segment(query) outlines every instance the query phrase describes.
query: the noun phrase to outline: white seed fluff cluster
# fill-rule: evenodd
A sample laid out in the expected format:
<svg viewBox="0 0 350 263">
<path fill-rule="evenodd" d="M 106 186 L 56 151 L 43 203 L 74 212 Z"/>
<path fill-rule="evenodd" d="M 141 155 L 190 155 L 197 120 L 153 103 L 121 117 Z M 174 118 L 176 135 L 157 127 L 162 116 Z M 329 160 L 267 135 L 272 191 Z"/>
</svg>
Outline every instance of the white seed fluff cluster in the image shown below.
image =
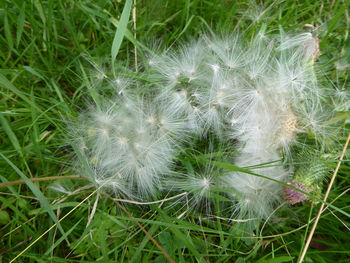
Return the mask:
<svg viewBox="0 0 350 263">
<path fill-rule="evenodd" d="M 329 114 L 325 114 L 323 105 L 324 89 L 319 87 L 313 63 L 319 54 L 318 39 L 309 32 L 291 36 L 282 32 L 279 36 L 266 36 L 263 28 L 250 43 L 241 41 L 242 36 L 238 34 L 220 36 L 205 36 L 174 49 L 151 55 L 143 67 L 154 85 L 149 92 L 142 95 L 134 95 L 136 87 L 132 82 L 119 79 L 109 80 L 108 74 L 102 74 L 115 89 L 115 96 L 101 99 L 98 107 L 94 107 L 82 114 L 78 124 L 79 144 L 97 183 L 112 188 L 117 194 L 140 200 L 155 197 L 162 189 L 188 192 L 197 204 L 202 198 L 209 199 L 211 188 L 215 186 L 215 194 L 221 188 L 222 194 L 231 200 L 235 213 L 243 217 L 266 218 L 281 199 L 281 185 L 273 181 L 288 182 L 292 170 L 285 168 L 280 161 L 282 155 L 289 159 L 292 145 L 298 144 L 297 133 L 312 133 L 319 144 L 328 136 L 326 122 Z M 235 165 L 241 167 L 253 167 L 250 171 L 273 180 L 241 172 L 224 171 L 221 176 L 216 176 L 214 181 L 208 168 L 204 174 L 196 172 L 190 175 L 173 173 L 176 153 L 180 152 L 183 145 L 188 145 L 196 138 L 206 139 L 210 134 L 214 134 L 221 140 L 232 145 L 232 151 L 239 149 L 234 161 Z M 261 164 L 274 164 L 264 168 Z"/>
</svg>

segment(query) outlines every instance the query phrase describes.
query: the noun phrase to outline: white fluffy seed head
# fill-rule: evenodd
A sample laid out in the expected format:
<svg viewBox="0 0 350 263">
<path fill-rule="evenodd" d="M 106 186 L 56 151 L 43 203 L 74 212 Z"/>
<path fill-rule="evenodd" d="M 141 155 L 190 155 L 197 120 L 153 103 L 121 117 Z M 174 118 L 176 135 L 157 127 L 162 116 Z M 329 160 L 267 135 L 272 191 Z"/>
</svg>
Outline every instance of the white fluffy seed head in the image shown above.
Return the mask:
<svg viewBox="0 0 350 263">
<path fill-rule="evenodd" d="M 224 35 L 219 37 L 206 38 L 208 46 L 217 57 L 219 62 L 218 64 L 212 64 L 216 66 L 214 72 L 216 73 L 220 67 L 219 65 L 222 65 L 224 69 L 229 70 L 236 70 L 241 68 L 244 64 L 244 52 L 242 47 L 239 41 L 239 35 Z"/>
<path fill-rule="evenodd" d="M 298 129 L 298 121 L 297 117 L 291 109 L 286 109 L 280 116 L 279 126 L 276 129 L 274 137 L 275 143 L 276 144 L 278 149 L 283 149 L 285 154 L 290 154 L 290 150 L 289 149 L 291 145 L 295 142 L 296 138 L 297 132 L 302 131 Z"/>
<path fill-rule="evenodd" d="M 334 105 L 335 111 L 345 112 L 350 110 L 350 90 L 345 88 L 345 83 L 344 86 L 339 88 L 336 87 L 332 94 L 333 96 L 333 103 Z"/>
<path fill-rule="evenodd" d="M 170 174 L 175 152 L 181 148 L 182 142 L 191 142 L 195 136 L 201 136 L 213 133 L 220 136 L 224 132 L 241 146 L 235 165 L 245 167 L 278 160 L 282 152 L 286 156 L 290 154 L 290 147 L 298 141 L 298 131 L 313 136 L 320 145 L 334 138 L 336 133 L 329 127 L 328 122 L 332 115 L 328 108 L 323 106 L 326 98 L 317 80 L 314 61 L 319 54 L 318 39 L 308 33 L 291 36 L 282 32 L 280 37 L 268 37 L 263 27 L 249 43 L 240 42 L 240 35 L 230 35 L 207 37 L 182 45 L 177 51 L 169 50 L 150 56 L 145 67 L 150 73 L 150 79 L 157 85 L 157 89 L 150 92 L 156 99 L 152 99 L 131 95 L 140 92 L 130 88 L 132 81 L 121 77 L 111 80 L 105 70 L 94 65 L 96 73 L 95 84 L 107 83 L 115 92 L 116 98 L 101 98 L 100 107 L 93 107 L 86 113 L 82 114 L 82 121 L 77 127 L 78 140 L 89 165 L 93 171 L 98 184 L 107 184 L 117 193 L 134 198 L 152 197 L 167 182 L 172 190 L 189 192 L 190 203 L 197 205 L 209 200 L 213 186 L 232 191 L 233 207 L 237 214 L 248 217 L 266 218 L 272 210 L 273 206 L 281 200 L 280 185 L 265 178 L 239 172 L 234 172 L 222 177 L 221 185 L 217 185 L 210 173 L 195 173 L 164 178 Z M 253 172 L 285 183 L 290 174 L 278 161 L 277 166 L 253 169 Z M 334 102 L 340 105 L 340 109 L 347 109 L 348 104 L 343 93 L 340 89 Z"/>
<path fill-rule="evenodd" d="M 222 178 L 224 187 L 228 189 L 232 189 L 232 198 L 236 199 L 236 204 L 234 201 L 234 216 L 238 216 L 248 218 L 266 218 L 272 211 L 275 204 L 281 201 L 281 194 L 282 186 L 276 182 L 250 174 L 239 172 L 232 172 Z M 238 158 L 235 163 L 238 167 L 246 167 L 260 165 L 273 162 L 276 166 L 267 165 L 267 167 L 255 167 L 250 169 L 253 173 L 264 176 L 277 181 L 284 182 L 288 180 L 289 176 L 289 172 L 279 165 L 278 158 L 278 154 L 274 154 L 269 156 L 259 156 L 242 153 Z"/>
<path fill-rule="evenodd" d="M 83 113 L 81 117 L 84 122 L 81 122 L 79 127 L 81 129 L 80 140 L 84 142 L 84 150 L 87 161 L 91 168 L 94 172 L 95 180 L 99 184 L 105 184 L 124 195 L 134 198 L 146 198 L 155 195 L 158 191 L 157 187 L 162 176 L 170 172 L 174 153 L 179 142 L 174 140 L 174 136 L 181 132 L 180 120 L 176 119 L 174 115 L 167 114 L 167 111 L 159 112 L 157 105 L 146 102 L 140 98 L 127 96 L 124 95 L 122 99 L 114 98 L 117 103 L 108 105 L 107 100 L 102 104 L 106 105 L 103 108 L 91 107 L 88 112 Z"/>
<path fill-rule="evenodd" d="M 307 32 L 308 33 L 303 33 L 292 36 L 288 35 L 285 35 L 282 39 L 282 40 L 278 49 L 282 51 L 287 50 L 293 49 L 307 60 L 316 58 L 320 55 L 319 44 L 319 40 L 315 35 L 314 37 L 311 33 Z"/>
<path fill-rule="evenodd" d="M 189 171 L 185 174 L 173 173 L 168 177 L 164 181 L 164 187 L 169 190 L 175 191 L 181 193 L 186 193 L 186 199 L 181 201 L 187 208 L 194 209 L 194 208 L 201 212 L 208 214 L 212 211 L 211 210 L 212 202 L 214 197 L 212 196 L 215 192 L 217 195 L 217 177 L 220 171 L 209 163 L 204 167 L 202 167 L 196 171 Z"/>
</svg>

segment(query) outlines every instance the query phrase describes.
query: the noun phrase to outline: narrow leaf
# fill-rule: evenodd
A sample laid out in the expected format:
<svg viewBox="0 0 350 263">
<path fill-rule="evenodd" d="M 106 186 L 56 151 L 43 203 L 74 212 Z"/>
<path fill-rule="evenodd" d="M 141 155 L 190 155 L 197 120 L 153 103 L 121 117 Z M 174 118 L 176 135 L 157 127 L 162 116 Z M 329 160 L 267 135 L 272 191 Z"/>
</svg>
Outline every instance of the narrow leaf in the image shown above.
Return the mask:
<svg viewBox="0 0 350 263">
<path fill-rule="evenodd" d="M 23 157 L 23 153 L 17 138 L 15 134 L 12 130 L 6 119 L 3 115 L 4 114 L 0 114 L 0 122 L 5 132 L 8 136 L 13 146 L 20 156 Z"/>
<path fill-rule="evenodd" d="M 123 10 L 121 15 L 120 22 L 119 20 L 117 31 L 116 31 L 112 45 L 111 53 L 112 59 L 112 65 L 114 68 L 114 61 L 119 51 L 122 41 L 124 37 L 127 26 L 129 19 L 132 4 L 132 0 L 126 0 L 126 2 Z"/>
<path fill-rule="evenodd" d="M 17 25 L 16 40 L 16 46 L 18 47 L 20 42 L 23 31 L 24 26 L 25 14 L 25 2 L 23 2 L 23 4 L 20 10 L 20 13 L 18 19 Z"/>
<path fill-rule="evenodd" d="M 9 46 L 12 50 L 13 47 L 13 38 L 11 32 L 10 26 L 9 24 L 7 15 L 5 15 L 4 20 L 4 24 L 5 36 Z"/>
</svg>

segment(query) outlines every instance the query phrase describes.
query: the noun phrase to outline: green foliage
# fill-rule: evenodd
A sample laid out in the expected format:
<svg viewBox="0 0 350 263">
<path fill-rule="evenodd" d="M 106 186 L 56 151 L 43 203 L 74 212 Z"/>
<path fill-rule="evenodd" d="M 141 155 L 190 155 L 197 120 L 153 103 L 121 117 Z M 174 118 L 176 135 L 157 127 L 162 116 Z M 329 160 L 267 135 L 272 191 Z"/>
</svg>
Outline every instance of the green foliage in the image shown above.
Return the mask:
<svg viewBox="0 0 350 263">
<path fill-rule="evenodd" d="M 160 38 L 163 46 L 178 45 L 180 40 L 195 37 L 205 32 L 230 32 L 237 30 L 246 35 L 253 36 L 264 23 L 268 32 L 278 32 L 280 25 L 286 31 L 297 31 L 310 30 L 310 24 L 318 35 L 322 54 L 318 61 L 327 67 L 324 85 L 336 85 L 349 89 L 350 44 L 349 1 L 288 1 L 170 0 L 137 1 L 137 30 L 133 31 L 131 18 L 132 0 L 123 1 L 15 0 L 2 0 L 0 4 L 0 110 L 0 139 L 1 149 L 0 168 L 0 182 L 21 180 L 25 183 L 0 188 L 0 262 L 9 262 L 17 256 L 17 262 L 167 262 L 167 257 L 155 242 L 176 262 L 296 262 L 318 208 L 306 203 L 292 207 L 286 206 L 255 233 L 245 229 L 243 222 L 204 215 L 194 209 L 188 211 L 181 199 L 174 207 L 168 207 L 167 202 L 148 205 L 137 205 L 118 202 L 127 209 L 129 215 L 104 193 L 99 191 L 87 180 L 67 179 L 32 182 L 32 178 L 73 175 L 74 171 L 70 165 L 72 158 L 72 147 L 68 146 L 67 121 L 85 109 L 86 101 L 97 101 L 101 93 L 91 88 L 94 77 L 89 70 L 90 64 L 85 57 L 93 57 L 104 60 L 115 58 L 115 64 L 130 75 L 134 69 L 134 44 L 137 48 L 139 59 L 143 59 L 143 53 Z M 349 262 L 350 198 L 348 193 L 350 180 L 348 176 L 350 170 L 348 149 L 328 200 L 331 205 L 322 215 L 305 262 Z M 334 147 L 332 156 L 327 164 L 330 170 L 334 170 L 339 155 L 346 138 L 346 133 L 338 139 L 339 145 Z M 191 148 L 186 151 L 186 159 L 190 164 L 200 163 L 200 144 L 197 152 Z M 239 169 L 231 165 L 216 163 L 222 168 Z M 350 112 L 342 112 L 341 120 L 348 118 Z M 148 232 L 152 239 L 141 229 L 137 222 Z M 212 215 L 220 215 L 220 211 L 214 209 Z M 44 234 L 52 226 L 52 230 Z"/>
</svg>

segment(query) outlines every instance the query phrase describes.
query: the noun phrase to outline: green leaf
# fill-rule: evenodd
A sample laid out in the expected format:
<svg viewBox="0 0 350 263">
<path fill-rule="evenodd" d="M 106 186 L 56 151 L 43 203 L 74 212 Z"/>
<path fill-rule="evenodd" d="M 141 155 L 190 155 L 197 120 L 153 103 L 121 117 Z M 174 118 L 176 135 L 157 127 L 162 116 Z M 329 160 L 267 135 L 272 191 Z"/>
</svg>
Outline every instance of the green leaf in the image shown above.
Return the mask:
<svg viewBox="0 0 350 263">
<path fill-rule="evenodd" d="M 36 8 L 42 21 L 45 26 L 46 23 L 46 19 L 43 8 L 39 0 L 34 0 L 34 5 Z"/>
<path fill-rule="evenodd" d="M 0 114 L 0 122 L 5 132 L 8 136 L 13 146 L 20 156 L 23 157 L 23 153 L 17 138 L 15 134 L 12 130 L 6 119 L 3 115 L 4 114 Z"/>
<path fill-rule="evenodd" d="M 25 6 L 26 2 L 24 1 L 22 6 L 20 10 L 20 13 L 18 19 L 17 25 L 16 40 L 16 44 L 17 48 L 18 48 L 21 38 L 23 32 L 25 16 Z"/>
<path fill-rule="evenodd" d="M 126 2 L 123 10 L 121 16 L 120 20 L 118 24 L 118 27 L 113 40 L 111 52 L 112 66 L 114 69 L 114 62 L 119 51 L 122 41 L 124 37 L 129 19 L 132 4 L 132 0 L 126 0 Z"/>
<path fill-rule="evenodd" d="M 8 44 L 11 49 L 13 48 L 13 39 L 10 27 L 8 20 L 7 14 L 6 16 L 5 14 L 4 20 L 4 24 L 5 36 Z"/>
</svg>

